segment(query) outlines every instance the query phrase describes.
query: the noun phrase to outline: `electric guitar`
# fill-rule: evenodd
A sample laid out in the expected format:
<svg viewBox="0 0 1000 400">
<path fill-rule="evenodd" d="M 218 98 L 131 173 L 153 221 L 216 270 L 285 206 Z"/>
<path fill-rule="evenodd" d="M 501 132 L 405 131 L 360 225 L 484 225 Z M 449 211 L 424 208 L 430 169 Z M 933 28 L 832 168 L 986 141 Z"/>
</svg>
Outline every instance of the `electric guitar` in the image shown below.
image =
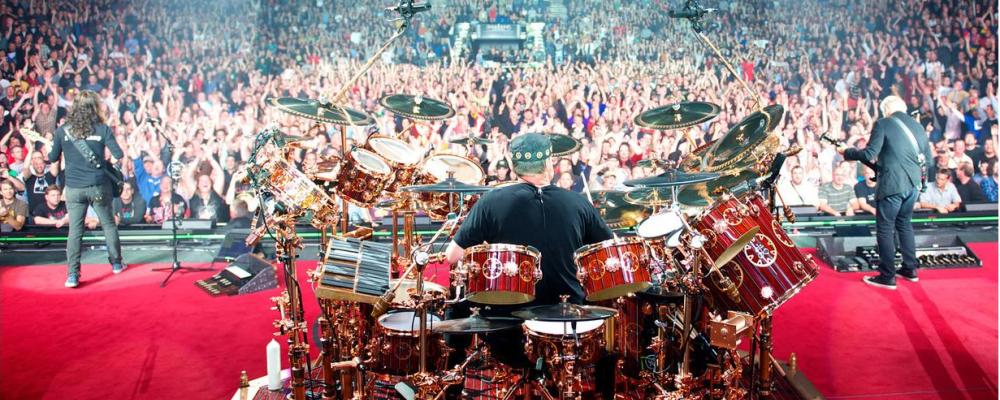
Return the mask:
<svg viewBox="0 0 1000 400">
<path fill-rule="evenodd" d="M 820 139 L 838 147 L 846 145 L 844 141 L 831 138 L 825 133 L 821 135 Z M 859 160 L 861 163 L 876 172 L 876 176 L 872 178 L 873 182 L 877 180 L 877 173 L 879 169 L 875 162 L 867 160 Z"/>
</svg>

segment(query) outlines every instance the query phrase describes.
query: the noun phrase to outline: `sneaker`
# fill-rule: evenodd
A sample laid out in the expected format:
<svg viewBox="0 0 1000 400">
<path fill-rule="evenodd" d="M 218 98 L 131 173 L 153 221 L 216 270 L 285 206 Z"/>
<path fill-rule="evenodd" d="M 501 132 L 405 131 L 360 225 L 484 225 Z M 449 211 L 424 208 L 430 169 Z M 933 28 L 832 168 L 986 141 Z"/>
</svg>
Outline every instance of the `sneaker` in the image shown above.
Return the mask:
<svg viewBox="0 0 1000 400">
<path fill-rule="evenodd" d="M 70 288 L 76 288 L 79 284 L 79 279 L 78 275 L 69 275 L 65 283 L 65 287 Z"/>
<path fill-rule="evenodd" d="M 877 275 L 875 276 L 867 276 L 862 279 L 868 285 L 884 289 L 895 290 L 896 286 L 895 282 L 888 279 L 883 278 L 882 276 Z"/>
<path fill-rule="evenodd" d="M 118 274 L 125 270 L 127 268 L 127 264 L 121 263 L 116 263 L 112 265 L 112 271 L 114 274 Z"/>
<path fill-rule="evenodd" d="M 896 272 L 896 276 L 898 277 L 902 277 L 902 278 L 911 282 L 918 282 L 919 279 L 915 270 L 911 271 L 905 271 L 901 269 Z"/>
</svg>

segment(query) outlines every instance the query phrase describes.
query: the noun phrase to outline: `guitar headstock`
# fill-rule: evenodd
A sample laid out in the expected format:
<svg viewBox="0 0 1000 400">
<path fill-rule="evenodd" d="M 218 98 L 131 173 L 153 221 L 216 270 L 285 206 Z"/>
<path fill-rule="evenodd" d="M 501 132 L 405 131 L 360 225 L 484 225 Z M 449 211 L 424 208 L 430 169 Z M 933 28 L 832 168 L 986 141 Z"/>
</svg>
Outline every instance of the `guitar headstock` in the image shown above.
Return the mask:
<svg viewBox="0 0 1000 400">
<path fill-rule="evenodd" d="M 40 142 L 46 145 L 52 146 L 52 141 L 46 138 L 40 133 L 34 130 L 29 127 L 22 127 L 19 131 L 21 135 L 25 137 L 28 140 L 34 142 Z"/>
</svg>

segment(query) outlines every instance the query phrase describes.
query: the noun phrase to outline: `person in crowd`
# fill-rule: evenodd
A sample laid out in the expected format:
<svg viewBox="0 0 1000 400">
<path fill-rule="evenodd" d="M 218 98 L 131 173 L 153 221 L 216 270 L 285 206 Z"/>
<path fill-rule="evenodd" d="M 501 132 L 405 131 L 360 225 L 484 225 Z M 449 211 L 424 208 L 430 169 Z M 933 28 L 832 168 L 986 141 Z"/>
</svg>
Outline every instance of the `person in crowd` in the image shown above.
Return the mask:
<svg viewBox="0 0 1000 400">
<path fill-rule="evenodd" d="M 181 195 L 173 192 L 173 181 L 170 177 L 162 176 L 160 182 L 159 192 L 154 196 L 148 204 L 148 208 L 144 218 L 145 222 L 155 224 L 162 224 L 167 221 L 171 221 L 175 214 L 180 219 L 184 218 L 188 210 L 187 203 Z"/>
<path fill-rule="evenodd" d="M 820 187 L 816 207 L 819 211 L 832 216 L 854 216 L 854 210 L 851 204 L 855 201 L 854 187 L 847 184 L 849 172 L 846 168 L 839 167 L 835 169 L 833 179 L 831 182 Z"/>
<path fill-rule="evenodd" d="M 136 224 L 143 223 L 147 207 L 145 202 L 142 197 L 138 194 L 134 182 L 128 180 L 123 189 L 120 197 L 114 199 L 112 203 L 115 220 L 121 226 L 126 226 Z"/>
<path fill-rule="evenodd" d="M 958 167 L 955 173 L 957 180 L 954 185 L 960 197 L 962 205 L 961 209 L 964 210 L 968 204 L 977 204 L 986 202 L 987 199 L 980 185 L 973 180 L 974 170 L 972 164 L 968 162 L 962 162 Z"/>
<path fill-rule="evenodd" d="M 0 232 L 7 232 L 20 231 L 26 223 L 29 212 L 27 203 L 15 197 L 15 188 L 12 182 L 8 180 L 0 180 Z"/>
<path fill-rule="evenodd" d="M 60 228 L 67 225 L 69 221 L 69 216 L 65 202 L 61 200 L 62 190 L 57 186 L 53 185 L 46 188 L 44 196 L 44 202 L 36 206 L 31 212 L 33 225 L 46 226 Z"/>
<path fill-rule="evenodd" d="M 15 189 L 15 191 L 19 192 L 24 191 L 25 187 L 24 183 L 18 176 L 17 172 L 9 167 L 6 159 L 0 158 L 0 182 L 9 182 Z"/>
<path fill-rule="evenodd" d="M 26 198 L 29 206 L 32 210 L 45 202 L 45 197 L 46 189 L 53 185 L 59 185 L 59 165 L 57 161 L 46 166 L 45 156 L 40 152 L 34 152 L 32 155 L 30 165 L 25 169 L 26 175 L 24 179 Z"/>
<path fill-rule="evenodd" d="M 952 173 L 949 169 L 941 169 L 937 171 L 934 184 L 929 186 L 927 190 L 920 196 L 920 200 L 918 204 L 921 209 L 931 210 L 940 214 L 946 214 L 959 210 L 962 204 L 961 198 L 955 186 L 951 183 Z"/>
<path fill-rule="evenodd" d="M 864 179 L 854 185 L 854 192 L 855 198 L 852 202 L 851 207 L 856 213 L 863 212 L 875 215 L 877 214 L 876 206 L 877 202 L 876 196 L 877 190 L 877 183 L 875 180 L 876 173 L 870 167 L 863 167 L 863 175 Z"/>
<path fill-rule="evenodd" d="M 793 206 L 798 205 L 813 205 L 818 204 L 818 189 L 811 183 L 805 179 L 805 174 L 804 169 L 797 165 L 791 169 L 791 175 L 789 179 L 784 179 L 780 181 L 778 188 L 785 205 Z"/>
<path fill-rule="evenodd" d="M 198 175 L 196 193 L 190 198 L 190 218 L 205 220 L 211 220 L 215 222 L 224 222 L 228 221 L 229 211 L 223 198 L 213 189 L 214 185 L 210 176 L 206 174 Z"/>
</svg>

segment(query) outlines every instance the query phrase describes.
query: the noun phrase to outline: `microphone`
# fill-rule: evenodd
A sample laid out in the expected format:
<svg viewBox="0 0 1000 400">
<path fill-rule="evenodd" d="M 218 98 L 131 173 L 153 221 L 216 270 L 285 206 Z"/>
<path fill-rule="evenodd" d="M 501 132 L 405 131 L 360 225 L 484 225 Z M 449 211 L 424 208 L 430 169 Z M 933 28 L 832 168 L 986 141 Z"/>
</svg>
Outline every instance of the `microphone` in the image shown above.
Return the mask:
<svg viewBox="0 0 1000 400">
<path fill-rule="evenodd" d="M 407 15 L 411 16 L 417 13 L 431 10 L 431 4 L 427 3 L 419 3 L 415 4 L 412 0 L 402 1 L 396 6 L 387 7 L 386 10 L 389 11 L 399 12 L 405 16 Z"/>
</svg>

